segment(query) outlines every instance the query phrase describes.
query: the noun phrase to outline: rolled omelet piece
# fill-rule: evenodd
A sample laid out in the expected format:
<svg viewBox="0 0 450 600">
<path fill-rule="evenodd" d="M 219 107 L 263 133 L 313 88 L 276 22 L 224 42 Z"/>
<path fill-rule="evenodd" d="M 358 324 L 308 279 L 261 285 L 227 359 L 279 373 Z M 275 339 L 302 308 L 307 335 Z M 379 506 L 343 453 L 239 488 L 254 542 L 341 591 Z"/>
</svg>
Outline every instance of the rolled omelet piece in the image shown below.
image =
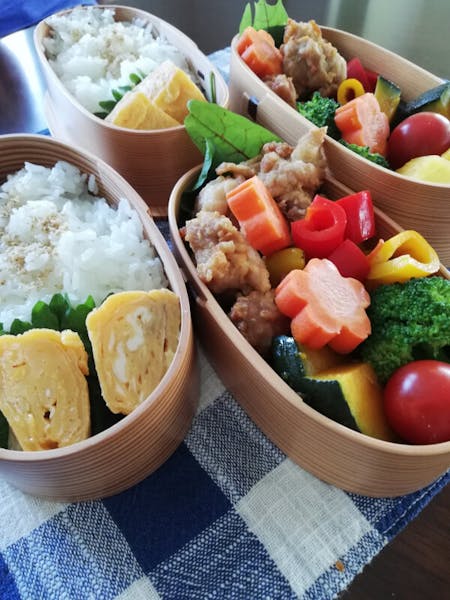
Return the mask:
<svg viewBox="0 0 450 600">
<path fill-rule="evenodd" d="M 121 127 L 137 130 L 154 130 L 174 127 L 181 124 L 162 110 L 151 100 L 143 93 L 137 91 L 134 91 L 126 93 L 120 101 L 116 105 L 113 110 L 104 120 Z"/>
<path fill-rule="evenodd" d="M 32 329 L 20 335 L 5 335 L 0 337 L 0 408 L 22 449 L 27 450 L 44 450 L 66 446 L 85 439 L 90 435 L 90 408 L 88 387 L 86 377 L 88 373 L 88 357 L 83 344 L 78 334 L 69 330 L 61 332 L 48 329 Z"/>
<path fill-rule="evenodd" d="M 116 293 L 108 297 L 100 306 L 89 313 L 86 320 L 86 324 L 93 351 L 94 360 L 103 397 L 109 409 L 114 413 L 128 414 L 146 399 L 159 383 L 170 366 L 178 345 L 181 321 L 181 312 L 179 298 L 174 292 L 166 289 L 148 291 L 129 291 Z"/>
<path fill-rule="evenodd" d="M 166 60 L 153 70 L 146 78 L 141 81 L 135 89 L 141 92 L 165 113 L 181 124 L 188 113 L 187 102 L 192 99 L 203 101 L 207 100 L 201 91 L 184 71 L 176 66 L 172 61 Z"/>
</svg>

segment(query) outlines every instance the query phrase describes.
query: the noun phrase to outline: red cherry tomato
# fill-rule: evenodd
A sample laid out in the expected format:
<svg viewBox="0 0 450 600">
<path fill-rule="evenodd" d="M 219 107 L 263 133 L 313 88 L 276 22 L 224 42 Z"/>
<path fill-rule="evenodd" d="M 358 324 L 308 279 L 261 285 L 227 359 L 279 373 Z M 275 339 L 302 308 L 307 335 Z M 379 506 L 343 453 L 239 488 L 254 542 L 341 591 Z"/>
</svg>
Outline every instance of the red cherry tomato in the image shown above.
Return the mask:
<svg viewBox="0 0 450 600">
<path fill-rule="evenodd" d="M 420 112 L 407 117 L 394 128 L 389 137 L 388 144 L 387 158 L 392 169 L 398 169 L 411 159 L 416 157 L 435 154 L 439 155 L 445 152 L 450 146 L 450 123 L 449 119 L 439 113 L 427 112 Z"/>
<path fill-rule="evenodd" d="M 387 419 L 394 431 L 406 441 L 415 444 L 428 444 L 450 441 L 450 364 L 433 360 L 417 360 L 401 367 L 395 371 L 386 384 L 384 392 L 384 406 Z"/>
</svg>

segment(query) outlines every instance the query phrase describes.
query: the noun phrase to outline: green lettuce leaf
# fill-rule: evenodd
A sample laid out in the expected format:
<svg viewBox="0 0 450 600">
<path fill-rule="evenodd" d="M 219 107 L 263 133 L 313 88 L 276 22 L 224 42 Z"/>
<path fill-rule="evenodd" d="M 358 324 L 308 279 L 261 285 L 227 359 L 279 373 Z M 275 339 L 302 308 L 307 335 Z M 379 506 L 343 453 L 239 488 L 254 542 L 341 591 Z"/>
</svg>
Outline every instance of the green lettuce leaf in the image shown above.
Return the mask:
<svg viewBox="0 0 450 600">
<path fill-rule="evenodd" d="M 285 27 L 289 18 L 281 0 L 277 0 L 275 4 L 268 4 L 266 0 L 255 0 L 253 10 L 251 4 L 247 2 L 239 27 L 239 33 L 242 33 L 246 27 L 251 26 L 256 30 L 263 29 L 269 32 L 273 36 L 277 47 L 281 44 Z"/>
</svg>

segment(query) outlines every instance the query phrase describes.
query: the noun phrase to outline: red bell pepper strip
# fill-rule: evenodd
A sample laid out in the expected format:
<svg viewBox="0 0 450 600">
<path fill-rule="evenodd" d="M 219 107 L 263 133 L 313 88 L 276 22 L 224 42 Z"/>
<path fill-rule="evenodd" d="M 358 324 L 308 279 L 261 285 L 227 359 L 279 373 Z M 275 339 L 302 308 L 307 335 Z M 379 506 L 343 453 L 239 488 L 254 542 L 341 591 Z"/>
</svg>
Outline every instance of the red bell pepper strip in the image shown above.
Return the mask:
<svg viewBox="0 0 450 600">
<path fill-rule="evenodd" d="M 353 78 L 359 80 L 363 86 L 365 91 L 369 91 L 369 84 L 367 76 L 366 71 L 358 57 L 354 57 L 347 62 L 347 78 Z"/>
<path fill-rule="evenodd" d="M 362 84 L 364 88 L 365 92 L 374 92 L 375 86 L 377 81 L 378 73 L 371 70 L 367 69 L 362 65 L 361 61 L 358 57 L 354 57 L 347 62 L 347 78 L 354 78 L 359 80 Z"/>
<path fill-rule="evenodd" d="M 300 248 L 304 251 L 308 258 L 325 258 L 338 246 L 342 243 L 347 223 L 347 217 L 344 209 L 335 202 L 318 195 L 316 195 L 307 210 L 304 218 L 291 223 L 291 234 L 294 245 Z"/>
<path fill-rule="evenodd" d="M 367 91 L 372 93 L 376 90 L 375 89 L 378 77 L 378 73 L 374 71 L 367 69 L 365 69 L 369 87 Z"/>
<path fill-rule="evenodd" d="M 370 264 L 368 258 L 360 248 L 350 239 L 346 239 L 328 256 L 328 260 L 334 263 L 340 273 L 344 277 L 351 277 L 360 281 L 364 282 L 368 275 L 370 270 Z"/>
<path fill-rule="evenodd" d="M 345 237 L 351 240 L 357 245 L 369 239 L 375 235 L 375 221 L 373 205 L 370 191 L 364 190 L 341 198 L 335 202 L 345 210 L 347 217 L 347 224 L 345 233 Z"/>
</svg>

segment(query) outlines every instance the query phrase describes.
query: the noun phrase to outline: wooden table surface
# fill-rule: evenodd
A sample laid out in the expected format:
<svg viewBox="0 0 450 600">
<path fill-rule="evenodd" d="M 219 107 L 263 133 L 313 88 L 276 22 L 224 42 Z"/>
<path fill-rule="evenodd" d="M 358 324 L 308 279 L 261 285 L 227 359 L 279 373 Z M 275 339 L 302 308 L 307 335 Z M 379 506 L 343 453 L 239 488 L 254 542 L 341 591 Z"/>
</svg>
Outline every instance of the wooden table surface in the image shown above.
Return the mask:
<svg viewBox="0 0 450 600">
<path fill-rule="evenodd" d="M 347 0 L 335 1 L 315 0 L 298 2 L 285 0 L 284 4 L 290 16 L 298 20 L 314 19 L 321 24 L 340 28 L 368 38 L 387 47 L 446 79 L 450 79 L 448 28 L 450 21 L 450 2 L 442 0 L 415 1 L 411 0 Z M 450 486 L 446 487 L 364 570 L 341 596 L 341 600 L 434 600 L 448 597 L 450 580 Z M 0 41 L 0 133 L 37 132 L 46 128 L 43 99 L 45 88 L 33 50 L 31 29 L 12 34 Z M 142 8 L 170 22 L 194 39 L 202 50 L 207 53 L 227 46 L 236 31 L 246 2 L 234 0 L 192 0 L 137 0 L 119 3 Z"/>
</svg>

